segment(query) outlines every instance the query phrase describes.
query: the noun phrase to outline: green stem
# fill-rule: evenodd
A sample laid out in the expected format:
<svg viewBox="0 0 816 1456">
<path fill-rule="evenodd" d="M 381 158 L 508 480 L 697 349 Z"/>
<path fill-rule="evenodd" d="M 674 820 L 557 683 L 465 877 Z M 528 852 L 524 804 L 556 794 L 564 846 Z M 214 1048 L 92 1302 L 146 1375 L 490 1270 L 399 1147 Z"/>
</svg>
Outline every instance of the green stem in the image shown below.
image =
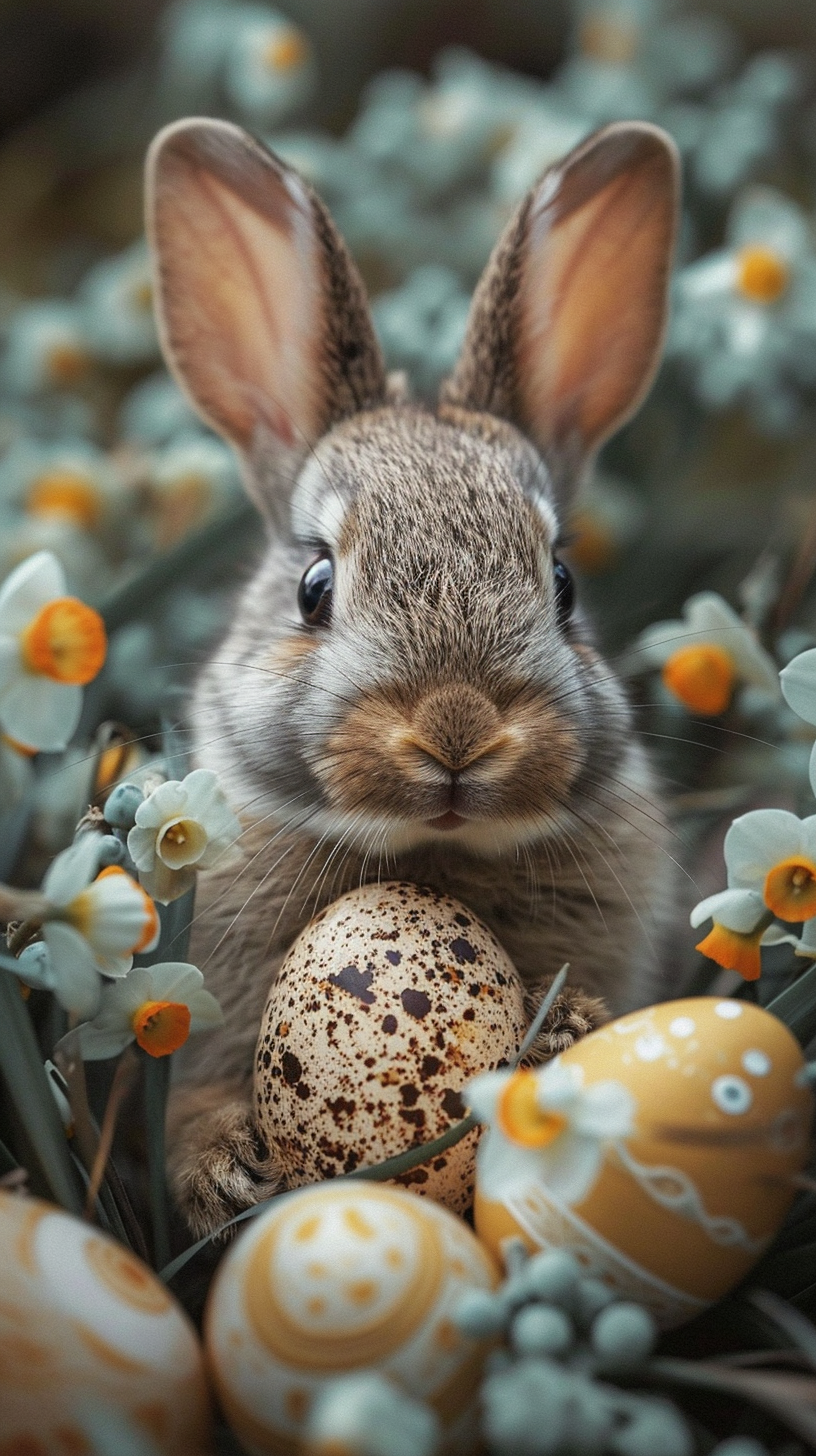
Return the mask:
<svg viewBox="0 0 816 1456">
<path fill-rule="evenodd" d="M 55 1201 L 71 1212 L 82 1214 L 82 1202 L 74 1179 L 65 1135 L 47 1079 L 42 1058 L 30 1019 L 20 992 L 20 980 L 7 968 L 15 963 L 8 956 L 0 955 L 0 1068 L 10 1096 L 30 1144 L 43 1180 Z"/>
<path fill-rule="evenodd" d="M 169 1223 L 169 1207 L 165 1175 L 165 1121 L 170 1069 L 170 1056 L 157 1058 L 144 1054 L 145 1078 L 144 1084 L 149 1192 L 153 1239 L 154 1266 L 159 1270 L 167 1264 L 170 1254 Z"/>
</svg>

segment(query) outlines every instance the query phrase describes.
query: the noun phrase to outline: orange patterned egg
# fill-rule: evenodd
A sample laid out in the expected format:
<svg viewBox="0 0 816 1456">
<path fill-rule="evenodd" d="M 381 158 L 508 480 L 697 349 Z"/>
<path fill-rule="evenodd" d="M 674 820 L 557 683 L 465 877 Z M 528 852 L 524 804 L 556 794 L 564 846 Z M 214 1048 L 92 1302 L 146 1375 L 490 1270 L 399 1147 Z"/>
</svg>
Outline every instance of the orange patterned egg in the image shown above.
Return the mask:
<svg viewBox="0 0 816 1456">
<path fill-rule="evenodd" d="M 477 1073 L 506 1063 L 518 1049 L 526 1024 L 521 983 L 511 961 L 488 928 L 467 907 L 451 897 L 405 882 L 366 885 L 338 899 L 311 922 L 293 945 L 269 994 L 257 1048 L 255 1086 L 258 1123 L 266 1139 L 276 1148 L 290 1187 L 302 1186 L 377 1163 L 442 1135 L 465 1114 L 459 1091 Z M 460 1214 L 472 1205 L 477 1135 L 475 1129 L 456 1145 L 398 1180 L 416 1192 L 426 1193 Z"/>
<path fill-rule="evenodd" d="M 694 1316 L 738 1283 L 763 1252 L 781 1224 L 795 1193 L 794 1177 L 808 1157 L 814 1096 L 798 1078 L 804 1064 L 800 1044 L 779 1020 L 750 1002 L 696 998 L 670 1002 L 632 1013 L 590 1034 L 562 1055 L 561 1065 L 580 1069 L 584 1087 L 610 1079 L 624 1085 L 636 1100 L 633 1135 L 606 1149 L 599 1175 L 587 1195 L 573 1207 L 558 1200 L 534 1174 L 506 1200 L 483 1196 L 481 1167 L 477 1174 L 476 1225 L 480 1237 L 495 1251 L 506 1235 L 520 1235 L 531 1249 L 557 1247 L 572 1250 L 586 1270 L 606 1280 L 619 1293 L 649 1305 L 661 1325 L 668 1328 Z"/>
<path fill-rule="evenodd" d="M 394 1187 L 345 1180 L 294 1192 L 281 1197 L 240 1236 L 219 1267 L 205 1313 L 205 1340 L 220 1402 L 233 1430 L 251 1453 L 293 1452 L 315 1396 L 332 1377 L 373 1366 L 409 1393 L 430 1402 L 447 1425 L 458 1433 L 468 1425 L 485 1349 L 457 1331 L 450 1317 L 465 1288 L 493 1288 L 498 1275 L 491 1259 L 465 1223 L 434 1202 Z"/>
<path fill-rule="evenodd" d="M 0 1373 L 0 1450 L 42 1456 L 89 1451 L 92 1446 L 82 1428 L 83 1401 L 118 1414 L 153 1443 L 151 1449 L 174 1456 L 181 1451 L 197 1456 L 209 1450 L 210 1411 L 200 1344 L 190 1321 L 159 1279 L 127 1249 L 80 1220 L 47 1203 L 0 1192 Z"/>
</svg>

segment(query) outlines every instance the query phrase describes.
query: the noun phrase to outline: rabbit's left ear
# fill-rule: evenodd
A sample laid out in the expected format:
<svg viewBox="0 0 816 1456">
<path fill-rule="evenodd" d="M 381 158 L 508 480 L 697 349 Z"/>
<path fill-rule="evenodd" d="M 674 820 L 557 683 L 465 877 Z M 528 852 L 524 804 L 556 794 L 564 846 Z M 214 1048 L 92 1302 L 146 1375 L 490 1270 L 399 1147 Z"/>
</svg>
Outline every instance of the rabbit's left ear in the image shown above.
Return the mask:
<svg viewBox="0 0 816 1456">
<path fill-rule="evenodd" d="M 678 210 L 679 162 L 676 147 L 663 131 L 646 123 L 620 123 L 596 132 L 547 173 L 522 202 L 498 243 L 474 295 L 463 351 L 451 379 L 443 386 L 442 403 L 492 413 L 512 421 L 533 438 L 563 478 L 575 477 L 587 457 L 634 412 L 651 384 L 658 363 L 667 314 L 667 293 Z"/>
</svg>

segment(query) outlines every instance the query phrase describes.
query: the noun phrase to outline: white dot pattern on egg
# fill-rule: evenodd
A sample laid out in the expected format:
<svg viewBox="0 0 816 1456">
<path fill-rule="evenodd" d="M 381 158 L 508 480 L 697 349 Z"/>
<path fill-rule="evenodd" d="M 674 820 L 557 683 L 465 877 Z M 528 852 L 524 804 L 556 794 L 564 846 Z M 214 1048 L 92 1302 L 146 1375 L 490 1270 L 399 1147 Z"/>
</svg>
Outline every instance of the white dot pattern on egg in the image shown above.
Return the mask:
<svg viewBox="0 0 816 1456">
<path fill-rule="evenodd" d="M 455 1421 L 473 1400 L 481 1361 L 479 1346 L 457 1332 L 451 1317 L 464 1288 L 492 1288 L 498 1279 L 494 1265 L 467 1225 L 434 1202 L 392 1187 L 346 1182 L 305 1189 L 283 1196 L 243 1234 L 226 1256 L 213 1283 L 205 1318 L 205 1336 L 219 1396 L 230 1424 L 251 1451 L 268 1452 L 282 1439 L 297 1439 L 316 1394 L 332 1376 L 373 1365 L 410 1392 L 437 1405 L 442 1420 Z"/>
<path fill-rule="evenodd" d="M 257 1049 L 255 1085 L 258 1123 L 264 1137 L 277 1148 L 290 1187 L 311 1183 L 376 1163 L 441 1135 L 465 1114 L 459 1091 L 473 1076 L 506 1062 L 519 1047 L 526 1025 L 522 987 L 511 961 L 490 931 L 465 906 L 451 897 L 404 882 L 365 886 L 337 900 L 307 926 L 285 960 L 268 998 Z M 401 1175 L 399 1181 L 463 1213 L 472 1200 L 476 1130 L 429 1163 Z"/>
<path fill-rule="evenodd" d="M 90 1449 L 78 1423 L 76 1400 L 78 1390 L 101 1407 L 107 1404 L 121 1412 L 164 1453 L 205 1450 L 210 1416 L 201 1349 L 190 1321 L 157 1277 L 125 1248 L 79 1220 L 47 1203 L 0 1194 L 0 1266 L 3 1270 L 3 1291 L 0 1303 L 0 1366 L 4 1397 L 0 1405 L 0 1448 L 37 1452 Z"/>
</svg>

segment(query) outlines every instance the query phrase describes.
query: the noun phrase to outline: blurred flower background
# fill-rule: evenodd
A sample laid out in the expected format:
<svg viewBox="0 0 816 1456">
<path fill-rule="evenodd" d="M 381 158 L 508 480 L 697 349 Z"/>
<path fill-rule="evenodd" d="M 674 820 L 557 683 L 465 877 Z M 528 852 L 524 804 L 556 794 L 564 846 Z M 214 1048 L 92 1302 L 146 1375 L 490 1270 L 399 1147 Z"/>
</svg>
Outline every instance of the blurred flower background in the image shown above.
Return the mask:
<svg viewBox="0 0 816 1456">
<path fill-rule="evenodd" d="M 816 689 L 816 10 L 805 0 L 332 0 L 290 0 L 283 9 L 253 0 L 8 0 L 0 12 L 0 880 L 19 886 L 0 983 L 0 1058 L 14 1110 L 0 1105 L 0 1171 L 14 1175 L 18 1147 L 31 1152 L 33 1187 L 76 1207 L 76 1181 L 38 1055 L 86 1058 L 90 1105 L 101 1117 L 116 1076 L 109 1059 L 143 1054 L 148 1133 L 117 1133 L 116 1155 L 152 1218 L 154 1263 L 169 1257 L 161 1132 L 169 1054 L 221 1014 L 185 957 L 196 872 L 227 852 L 238 831 L 213 775 L 189 770 L 182 728 L 185 689 L 228 617 L 231 596 L 256 559 L 259 531 L 230 450 L 198 420 L 161 364 L 141 222 L 143 151 L 159 126 L 186 113 L 224 116 L 246 125 L 307 176 L 327 202 L 362 269 L 387 362 L 428 399 L 456 360 L 473 286 L 512 208 L 546 167 L 601 123 L 638 116 L 668 128 L 684 159 L 684 204 L 664 365 L 644 408 L 604 450 L 574 509 L 568 555 L 607 652 L 629 678 L 643 731 L 666 783 L 683 880 L 673 928 L 678 989 L 757 996 L 808 1041 L 816 1034 L 814 976 L 816 909 L 813 752 Z M 586 1450 L 708 1452 L 714 1443 L 659 1400 L 601 1422 Z M 813 1315 L 816 1305 L 816 1196 L 811 1186 L 762 1267 L 764 1285 Z M 524 1384 L 552 1377 L 508 1360 L 496 1363 L 486 1388 L 492 1449 L 521 1451 Z M 711 1320 L 709 1348 L 768 1342 L 768 1323 L 745 1304 Z M 15 1080 L 15 1037 L 25 1038 L 21 984 L 39 1041 L 28 1040 L 42 1083 Z M 560 1355 L 534 1309 L 515 1352 Z M 102 1179 L 99 1219 L 127 1242 L 118 1193 Z M 380 1410 L 382 1391 L 358 1391 L 359 1451 L 380 1451 L 361 1412 Z M 783 1447 L 774 1427 L 768 1450 L 798 1452 L 814 1434 L 805 1422 Z M 84 1147 L 70 1156 L 92 1172 L 96 1133 Z M 729 1456 L 755 1456 L 767 1448 L 735 1439 Z M 773 831 L 764 860 L 744 848 Z M 431 1449 L 423 1415 L 412 1450 Z M 523 1450 L 572 1450 L 566 1416 L 563 1442 Z M 811 1368 L 816 1337 L 797 1330 Z M 566 1296 L 557 1329 L 579 1308 Z"/>
</svg>

